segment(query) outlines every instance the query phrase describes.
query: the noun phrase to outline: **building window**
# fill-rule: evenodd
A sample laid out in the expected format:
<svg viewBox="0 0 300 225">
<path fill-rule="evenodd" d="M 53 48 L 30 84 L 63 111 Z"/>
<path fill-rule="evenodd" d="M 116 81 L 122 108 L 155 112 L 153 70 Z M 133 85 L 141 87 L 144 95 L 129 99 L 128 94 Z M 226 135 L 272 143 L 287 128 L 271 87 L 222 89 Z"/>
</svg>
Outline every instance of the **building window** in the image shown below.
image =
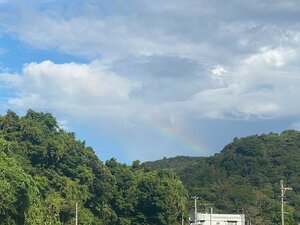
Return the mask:
<svg viewBox="0 0 300 225">
<path fill-rule="evenodd" d="M 237 221 L 228 221 L 228 225 L 237 225 Z"/>
</svg>

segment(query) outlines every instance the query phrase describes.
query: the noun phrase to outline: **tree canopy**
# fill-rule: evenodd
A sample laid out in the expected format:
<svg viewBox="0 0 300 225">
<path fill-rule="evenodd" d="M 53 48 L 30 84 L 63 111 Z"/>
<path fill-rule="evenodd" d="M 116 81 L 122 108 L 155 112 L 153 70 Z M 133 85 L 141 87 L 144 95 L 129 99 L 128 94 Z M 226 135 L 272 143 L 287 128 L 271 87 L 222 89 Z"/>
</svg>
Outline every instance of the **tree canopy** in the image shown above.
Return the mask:
<svg viewBox="0 0 300 225">
<path fill-rule="evenodd" d="M 187 193 L 179 178 L 169 171 L 164 170 L 152 171 L 146 170 L 137 160 L 130 166 L 118 163 L 114 158 L 104 163 L 100 161 L 91 147 L 85 146 L 85 142 L 77 141 L 74 133 L 68 132 L 60 128 L 55 118 L 49 113 L 40 113 L 29 109 L 25 116 L 19 116 L 12 111 L 8 111 L 6 115 L 0 117 L 0 224 L 6 225 L 41 224 L 49 225 L 74 224 L 75 212 L 75 203 L 79 204 L 79 224 L 84 225 L 102 224 L 107 225 L 160 225 L 179 224 L 180 216 L 185 210 L 187 197 Z"/>
</svg>

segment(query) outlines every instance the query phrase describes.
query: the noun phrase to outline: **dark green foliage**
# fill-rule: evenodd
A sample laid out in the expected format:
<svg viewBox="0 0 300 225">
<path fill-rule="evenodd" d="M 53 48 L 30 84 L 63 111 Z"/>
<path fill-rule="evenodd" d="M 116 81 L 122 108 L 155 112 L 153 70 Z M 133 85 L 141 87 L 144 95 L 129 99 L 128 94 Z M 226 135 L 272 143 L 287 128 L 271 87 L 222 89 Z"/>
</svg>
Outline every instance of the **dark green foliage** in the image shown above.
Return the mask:
<svg viewBox="0 0 300 225">
<path fill-rule="evenodd" d="M 178 157 L 151 162 L 144 164 L 150 169 L 156 169 L 167 168 L 175 171 L 182 181 L 191 196 L 197 195 L 200 196 L 202 205 L 198 209 L 205 210 L 204 204 L 214 207 L 215 211 L 224 212 L 240 212 L 244 211 L 247 217 L 252 219 L 252 224 L 263 225 L 273 225 L 280 223 L 280 204 L 278 196 L 280 195 L 279 184 L 281 178 L 289 186 L 295 190 L 287 192 L 287 198 L 288 202 L 286 220 L 286 224 L 299 224 L 300 218 L 300 132 L 294 131 L 286 131 L 280 134 L 255 135 L 240 139 L 236 138 L 219 153 L 212 157 L 205 158 L 189 157 Z"/>
<path fill-rule="evenodd" d="M 5 116 L 0 116 L 0 224 L 32 225 L 37 224 L 53 225 L 66 224 L 74 224 L 75 212 L 75 203 L 79 204 L 79 225 L 86 225 L 146 225 L 155 224 L 160 225 L 179 224 L 179 216 L 185 209 L 187 193 L 179 180 L 173 173 L 165 171 L 154 172 L 146 171 L 136 160 L 131 167 L 117 163 L 114 159 L 107 161 L 105 166 L 96 156 L 92 148 L 86 147 L 84 142 L 77 141 L 73 133 L 69 133 L 60 129 L 54 117 L 48 113 L 39 113 L 29 110 L 25 116 L 20 117 L 10 110 Z M 171 209 L 165 208 L 171 204 Z"/>
<path fill-rule="evenodd" d="M 160 225 L 177 224 L 180 220 L 180 216 L 185 210 L 187 193 L 180 181 L 173 173 L 167 170 L 161 170 L 150 172 L 145 172 L 143 168 L 139 166 L 139 162 L 135 161 L 132 167 L 117 163 L 115 159 L 111 159 L 105 163 L 117 180 L 117 187 L 115 197 L 112 202 L 113 207 L 119 216 L 117 224 L 127 224 L 140 225 L 147 224 Z M 129 224 L 128 221 L 132 221 Z"/>
</svg>

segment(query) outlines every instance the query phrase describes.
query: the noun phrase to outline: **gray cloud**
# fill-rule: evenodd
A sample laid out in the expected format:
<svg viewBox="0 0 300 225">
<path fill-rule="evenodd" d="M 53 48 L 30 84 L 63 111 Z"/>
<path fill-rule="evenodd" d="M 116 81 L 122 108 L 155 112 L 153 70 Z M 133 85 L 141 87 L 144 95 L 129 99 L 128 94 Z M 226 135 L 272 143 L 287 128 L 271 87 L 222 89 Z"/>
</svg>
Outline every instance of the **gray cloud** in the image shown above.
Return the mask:
<svg viewBox="0 0 300 225">
<path fill-rule="evenodd" d="M 210 65 L 204 65 L 199 62 L 189 58 L 184 58 L 176 56 L 160 55 L 151 55 L 153 56 L 133 57 L 116 61 L 112 64 L 110 69 L 118 74 L 128 77 L 135 80 L 138 80 L 140 84 L 140 88 L 136 89 L 131 95 L 133 97 L 143 99 L 152 102 L 160 102 L 184 100 L 190 96 L 205 88 L 209 85 L 209 77 L 208 73 L 210 69 Z"/>
</svg>

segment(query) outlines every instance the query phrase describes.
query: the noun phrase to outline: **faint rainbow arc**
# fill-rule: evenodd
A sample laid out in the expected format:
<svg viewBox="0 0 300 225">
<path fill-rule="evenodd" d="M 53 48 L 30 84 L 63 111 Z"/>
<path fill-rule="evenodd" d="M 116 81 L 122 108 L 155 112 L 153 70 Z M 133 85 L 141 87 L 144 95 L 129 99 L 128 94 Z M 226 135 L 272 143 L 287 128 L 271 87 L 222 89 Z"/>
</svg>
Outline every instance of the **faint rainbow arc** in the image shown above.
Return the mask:
<svg viewBox="0 0 300 225">
<path fill-rule="evenodd" d="M 158 134 L 162 137 L 168 138 L 170 140 L 175 141 L 190 150 L 194 152 L 200 154 L 203 150 L 204 152 L 204 148 L 199 145 L 201 144 L 198 143 L 186 134 L 183 133 L 179 131 L 179 130 L 153 120 L 150 121 L 152 122 L 147 122 L 145 123 L 146 127 L 152 131 L 153 133 Z"/>
</svg>

